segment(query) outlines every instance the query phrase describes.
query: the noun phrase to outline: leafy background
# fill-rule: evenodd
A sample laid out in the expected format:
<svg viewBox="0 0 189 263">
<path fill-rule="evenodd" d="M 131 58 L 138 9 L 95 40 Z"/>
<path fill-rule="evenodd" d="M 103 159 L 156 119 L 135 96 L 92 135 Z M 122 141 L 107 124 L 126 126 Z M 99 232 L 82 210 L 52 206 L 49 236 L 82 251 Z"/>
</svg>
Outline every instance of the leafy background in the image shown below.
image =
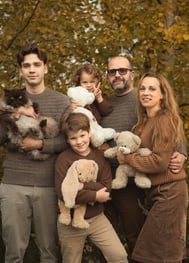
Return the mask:
<svg viewBox="0 0 189 263">
<path fill-rule="evenodd" d="M 64 93 L 71 84 L 70 80 L 73 70 L 80 64 L 87 62 L 94 63 L 101 69 L 104 74 L 104 80 L 102 88 L 105 93 L 110 94 L 111 90 L 106 81 L 105 73 L 108 58 L 120 54 L 124 54 L 130 58 L 133 63 L 136 74 L 136 83 L 143 72 L 149 70 L 158 71 L 165 75 L 169 80 L 173 87 L 183 121 L 188 147 L 189 147 L 189 37 L 189 0 L 124 0 L 120 1 L 114 0 L 77 0 L 73 1 L 67 0 L 32 0 L 28 1 L 22 0 L 0 0 L 0 94 L 2 94 L 4 87 L 9 88 L 22 85 L 18 75 L 18 68 L 16 62 L 16 55 L 21 46 L 27 43 L 35 43 L 48 52 L 48 59 L 49 73 L 46 79 L 46 84 L 50 87 Z M 98 251 L 88 242 L 84 252 L 84 262 L 97 262 Z M 39 262 L 37 250 L 31 238 L 29 249 L 27 252 L 25 262 Z M 0 166 L 1 168 L 5 152 L 4 148 L 0 147 Z M 0 262 L 3 262 L 3 245 L 0 243 Z M 188 174 L 189 165 L 186 163 L 186 170 Z"/>
</svg>

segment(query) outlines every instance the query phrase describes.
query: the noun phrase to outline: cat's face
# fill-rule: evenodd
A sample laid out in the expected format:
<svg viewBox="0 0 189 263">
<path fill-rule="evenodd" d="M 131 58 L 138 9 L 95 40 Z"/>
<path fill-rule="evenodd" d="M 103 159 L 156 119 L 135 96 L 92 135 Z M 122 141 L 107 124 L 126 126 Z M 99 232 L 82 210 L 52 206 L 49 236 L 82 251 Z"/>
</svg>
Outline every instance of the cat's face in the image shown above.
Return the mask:
<svg viewBox="0 0 189 263">
<path fill-rule="evenodd" d="M 4 92 L 4 99 L 6 104 L 15 108 L 17 108 L 21 106 L 25 106 L 27 104 L 28 100 L 26 93 L 26 89 L 24 88 L 17 88 L 13 89 L 9 89 L 11 90 L 5 89 Z"/>
</svg>

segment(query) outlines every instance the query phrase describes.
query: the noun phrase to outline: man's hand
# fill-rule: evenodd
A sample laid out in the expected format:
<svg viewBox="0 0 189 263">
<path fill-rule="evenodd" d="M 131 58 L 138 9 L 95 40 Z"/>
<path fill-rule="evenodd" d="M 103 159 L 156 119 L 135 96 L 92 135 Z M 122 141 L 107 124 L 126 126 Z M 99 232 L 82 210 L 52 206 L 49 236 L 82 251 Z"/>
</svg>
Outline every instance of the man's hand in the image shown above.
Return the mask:
<svg viewBox="0 0 189 263">
<path fill-rule="evenodd" d="M 23 115 L 34 118 L 35 120 L 38 116 L 38 114 L 36 114 L 33 107 L 32 106 L 28 107 L 24 107 L 22 106 L 17 109 L 16 115 L 19 119 L 20 115 Z"/>
<path fill-rule="evenodd" d="M 22 150 L 26 151 L 30 151 L 36 149 L 41 149 L 43 146 L 43 140 L 37 140 L 30 137 L 25 137 L 22 142 L 19 146 Z"/>
<path fill-rule="evenodd" d="M 172 156 L 171 157 L 169 164 L 169 166 L 168 166 L 171 171 L 171 172 L 176 173 L 178 173 L 182 168 L 186 159 L 186 156 L 178 152 L 174 152 Z"/>
<path fill-rule="evenodd" d="M 105 202 L 109 200 L 110 200 L 110 194 L 111 193 L 107 192 L 107 188 L 105 187 L 101 189 L 96 192 L 96 201 L 101 202 L 99 203 Z"/>
</svg>

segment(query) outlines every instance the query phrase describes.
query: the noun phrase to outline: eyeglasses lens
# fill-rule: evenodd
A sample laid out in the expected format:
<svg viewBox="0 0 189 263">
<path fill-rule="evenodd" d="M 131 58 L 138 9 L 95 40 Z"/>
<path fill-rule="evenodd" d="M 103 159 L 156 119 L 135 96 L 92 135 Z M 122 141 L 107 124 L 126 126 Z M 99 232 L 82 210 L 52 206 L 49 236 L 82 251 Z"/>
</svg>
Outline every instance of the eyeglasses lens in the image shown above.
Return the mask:
<svg viewBox="0 0 189 263">
<path fill-rule="evenodd" d="M 117 72 L 121 75 L 126 75 L 128 71 L 131 71 L 131 69 L 125 68 L 120 68 L 116 69 L 110 69 L 107 71 L 109 76 L 115 76 L 117 71 L 119 71 Z"/>
</svg>

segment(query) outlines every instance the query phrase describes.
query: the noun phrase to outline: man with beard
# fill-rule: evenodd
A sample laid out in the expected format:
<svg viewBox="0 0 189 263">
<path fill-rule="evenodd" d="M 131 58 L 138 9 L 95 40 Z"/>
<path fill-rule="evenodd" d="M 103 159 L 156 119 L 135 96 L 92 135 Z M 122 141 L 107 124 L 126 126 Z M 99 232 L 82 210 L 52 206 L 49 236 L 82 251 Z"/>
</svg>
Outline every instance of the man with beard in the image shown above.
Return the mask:
<svg viewBox="0 0 189 263">
<path fill-rule="evenodd" d="M 136 112 L 136 91 L 133 86 L 134 78 L 134 72 L 130 62 L 125 56 L 117 56 L 109 59 L 107 73 L 109 82 L 115 93 L 109 96 L 113 106 L 113 111 L 108 115 L 103 117 L 101 124 L 104 127 L 109 127 L 113 128 L 118 132 L 129 130 L 129 132 L 137 121 Z M 133 178 L 129 178 L 128 186 L 122 189 L 111 190 L 111 200 L 105 203 L 105 213 L 113 225 L 117 232 L 119 232 L 120 221 L 124 237 L 127 243 L 129 255 L 132 253 L 137 238 L 145 219 L 144 198 L 144 191 L 135 185 Z M 176 173 L 183 165 L 185 159 L 185 155 L 175 152 L 172 157 L 169 166 L 172 171 Z M 118 165 L 117 159 L 110 159 L 113 177 L 115 177 L 115 171 Z M 115 146 L 115 142 L 113 140 L 108 143 L 111 147 Z M 185 154 L 186 154 L 185 149 L 178 149 Z M 131 259 L 129 261 L 131 263 L 137 262 Z"/>
</svg>

